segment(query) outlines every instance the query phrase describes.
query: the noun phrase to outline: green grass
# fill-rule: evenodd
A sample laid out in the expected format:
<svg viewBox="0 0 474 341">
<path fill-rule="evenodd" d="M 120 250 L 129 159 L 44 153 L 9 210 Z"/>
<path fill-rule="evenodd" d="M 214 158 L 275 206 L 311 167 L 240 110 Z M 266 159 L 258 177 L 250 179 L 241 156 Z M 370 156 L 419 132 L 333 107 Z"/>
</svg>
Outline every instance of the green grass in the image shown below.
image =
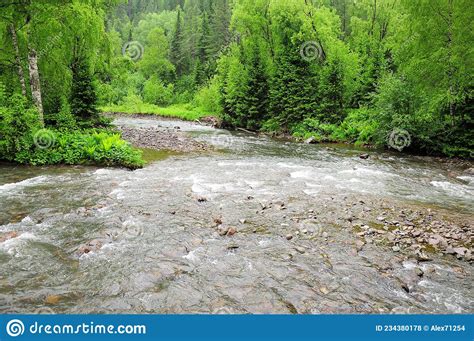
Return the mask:
<svg viewBox="0 0 474 341">
<path fill-rule="evenodd" d="M 116 113 L 137 114 L 145 114 L 161 116 L 166 117 L 171 117 L 189 121 L 193 121 L 209 115 L 209 114 L 197 108 L 190 108 L 189 105 L 174 105 L 167 107 L 161 107 L 156 105 L 144 103 L 138 104 L 127 104 L 121 105 L 105 106 L 100 108 L 102 112 Z"/>
</svg>

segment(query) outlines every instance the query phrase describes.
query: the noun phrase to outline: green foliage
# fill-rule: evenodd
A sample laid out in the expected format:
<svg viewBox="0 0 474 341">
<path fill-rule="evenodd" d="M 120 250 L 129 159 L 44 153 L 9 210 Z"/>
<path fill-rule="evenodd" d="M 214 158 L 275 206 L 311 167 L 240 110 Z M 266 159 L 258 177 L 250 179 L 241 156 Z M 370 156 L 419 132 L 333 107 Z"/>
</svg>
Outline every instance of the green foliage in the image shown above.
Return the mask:
<svg viewBox="0 0 474 341">
<path fill-rule="evenodd" d="M 171 117 L 178 118 L 184 120 L 190 121 L 194 121 L 198 119 L 209 115 L 212 112 L 207 112 L 199 108 L 192 108 L 188 105 L 173 105 L 166 107 L 161 107 L 154 105 L 141 102 L 137 103 L 127 103 L 120 105 L 101 107 L 104 112 L 116 113 L 135 114 L 139 113 L 144 114 L 155 115 L 167 117 Z"/>
<path fill-rule="evenodd" d="M 90 164 L 106 166 L 120 166 L 132 169 L 141 168 L 144 164 L 141 158 L 141 152 L 133 148 L 126 142 L 122 140 L 118 134 L 111 134 L 103 132 L 87 132 L 83 133 L 75 132 L 57 132 L 53 135 L 55 140 L 53 145 L 47 148 L 32 148 L 19 151 L 15 156 L 15 161 L 21 163 L 35 165 L 68 164 L 70 165 L 83 164 Z"/>
<path fill-rule="evenodd" d="M 37 111 L 29 106 L 27 99 L 20 95 L 14 94 L 10 100 L 6 102 L 7 106 L 0 106 L 0 159 L 13 161 L 16 154 L 21 151 L 31 148 L 34 142 L 34 133 L 41 128 L 38 119 L 38 115 Z"/>
<path fill-rule="evenodd" d="M 96 107 L 97 103 L 97 98 L 93 83 L 90 67 L 86 59 L 81 54 L 73 61 L 72 70 L 73 78 L 70 103 L 71 103 L 71 112 L 78 121 L 79 124 L 83 126 L 89 126 L 98 119 L 98 111 Z"/>
<path fill-rule="evenodd" d="M 220 93 L 219 83 L 217 78 L 213 78 L 207 86 L 201 88 L 196 94 L 194 98 L 193 104 L 198 108 L 207 113 L 220 116 L 222 112 Z"/>
<path fill-rule="evenodd" d="M 162 81 L 159 80 L 156 76 L 152 76 L 150 79 L 145 82 L 143 93 L 144 93 L 144 100 L 148 103 L 158 105 L 170 105 L 173 98 L 173 85 L 171 84 L 165 86 Z"/>
</svg>

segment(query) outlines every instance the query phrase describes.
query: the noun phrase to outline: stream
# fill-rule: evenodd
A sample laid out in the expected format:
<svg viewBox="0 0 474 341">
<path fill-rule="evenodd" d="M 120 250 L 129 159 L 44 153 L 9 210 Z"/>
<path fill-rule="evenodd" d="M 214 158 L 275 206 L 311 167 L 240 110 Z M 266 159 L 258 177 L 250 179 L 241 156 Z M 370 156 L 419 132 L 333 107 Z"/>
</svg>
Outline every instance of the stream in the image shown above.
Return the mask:
<svg viewBox="0 0 474 341">
<path fill-rule="evenodd" d="M 473 264 L 435 251 L 430 261 L 419 262 L 387 245 L 368 243 L 358 250 L 354 245 L 357 235 L 347 217 L 363 220 L 364 210 L 379 216 L 380 205 L 436 213 L 448 220 L 471 219 L 474 211 L 474 176 L 452 164 L 432 159 L 371 150 L 369 160 L 359 159 L 361 151 L 350 146 L 298 144 L 240 132 L 234 133 L 185 122 L 120 117 L 116 123 L 137 127 L 179 128 L 193 138 L 217 147 L 215 152 L 183 154 L 160 153 L 143 169 L 132 172 L 124 169 L 88 167 L 27 167 L 0 164 L 0 235 L 15 232 L 14 237 L 0 242 L 0 313 L 6 313 L 131 314 L 138 313 L 288 314 L 353 313 L 474 313 Z"/>
</svg>

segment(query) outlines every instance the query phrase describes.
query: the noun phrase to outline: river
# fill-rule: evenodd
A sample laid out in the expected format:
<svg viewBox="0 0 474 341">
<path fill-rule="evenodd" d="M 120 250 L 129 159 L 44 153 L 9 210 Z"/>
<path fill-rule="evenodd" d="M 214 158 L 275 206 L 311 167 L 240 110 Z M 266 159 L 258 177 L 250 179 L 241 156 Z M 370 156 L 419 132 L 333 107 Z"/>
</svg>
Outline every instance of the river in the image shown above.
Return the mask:
<svg viewBox="0 0 474 341">
<path fill-rule="evenodd" d="M 300 144 L 243 133 L 233 133 L 183 122 L 120 118 L 121 125 L 176 127 L 198 140 L 214 145 L 219 151 L 207 153 L 158 155 L 146 168 L 134 172 L 122 169 L 89 167 L 26 167 L 0 164 L 0 234 L 15 233 L 15 237 L 0 242 L 0 313 L 284 313 L 473 313 L 474 300 L 472 263 L 434 251 L 427 262 L 420 262 L 388 245 L 372 242 L 355 246 L 358 231 L 353 225 L 358 221 L 365 225 L 365 213 L 379 214 L 402 207 L 412 211 L 431 212 L 447 219 L 469 221 L 473 212 L 474 177 L 451 163 L 393 153 L 373 152 L 368 160 L 359 159 L 360 151 L 349 146 Z M 472 239 L 471 224 L 466 234 Z"/>
</svg>

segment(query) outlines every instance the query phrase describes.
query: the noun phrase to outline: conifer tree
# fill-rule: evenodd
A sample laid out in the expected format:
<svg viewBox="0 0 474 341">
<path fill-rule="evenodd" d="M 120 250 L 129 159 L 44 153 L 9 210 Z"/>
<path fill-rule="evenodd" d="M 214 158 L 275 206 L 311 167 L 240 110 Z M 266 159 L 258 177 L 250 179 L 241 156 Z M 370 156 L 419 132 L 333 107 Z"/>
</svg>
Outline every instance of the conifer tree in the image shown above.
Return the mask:
<svg viewBox="0 0 474 341">
<path fill-rule="evenodd" d="M 77 55 L 72 64 L 72 84 L 70 101 L 71 107 L 71 112 L 78 120 L 87 125 L 98 119 L 97 100 L 97 95 L 93 83 L 93 79 L 88 61 L 83 55 Z"/>
</svg>

